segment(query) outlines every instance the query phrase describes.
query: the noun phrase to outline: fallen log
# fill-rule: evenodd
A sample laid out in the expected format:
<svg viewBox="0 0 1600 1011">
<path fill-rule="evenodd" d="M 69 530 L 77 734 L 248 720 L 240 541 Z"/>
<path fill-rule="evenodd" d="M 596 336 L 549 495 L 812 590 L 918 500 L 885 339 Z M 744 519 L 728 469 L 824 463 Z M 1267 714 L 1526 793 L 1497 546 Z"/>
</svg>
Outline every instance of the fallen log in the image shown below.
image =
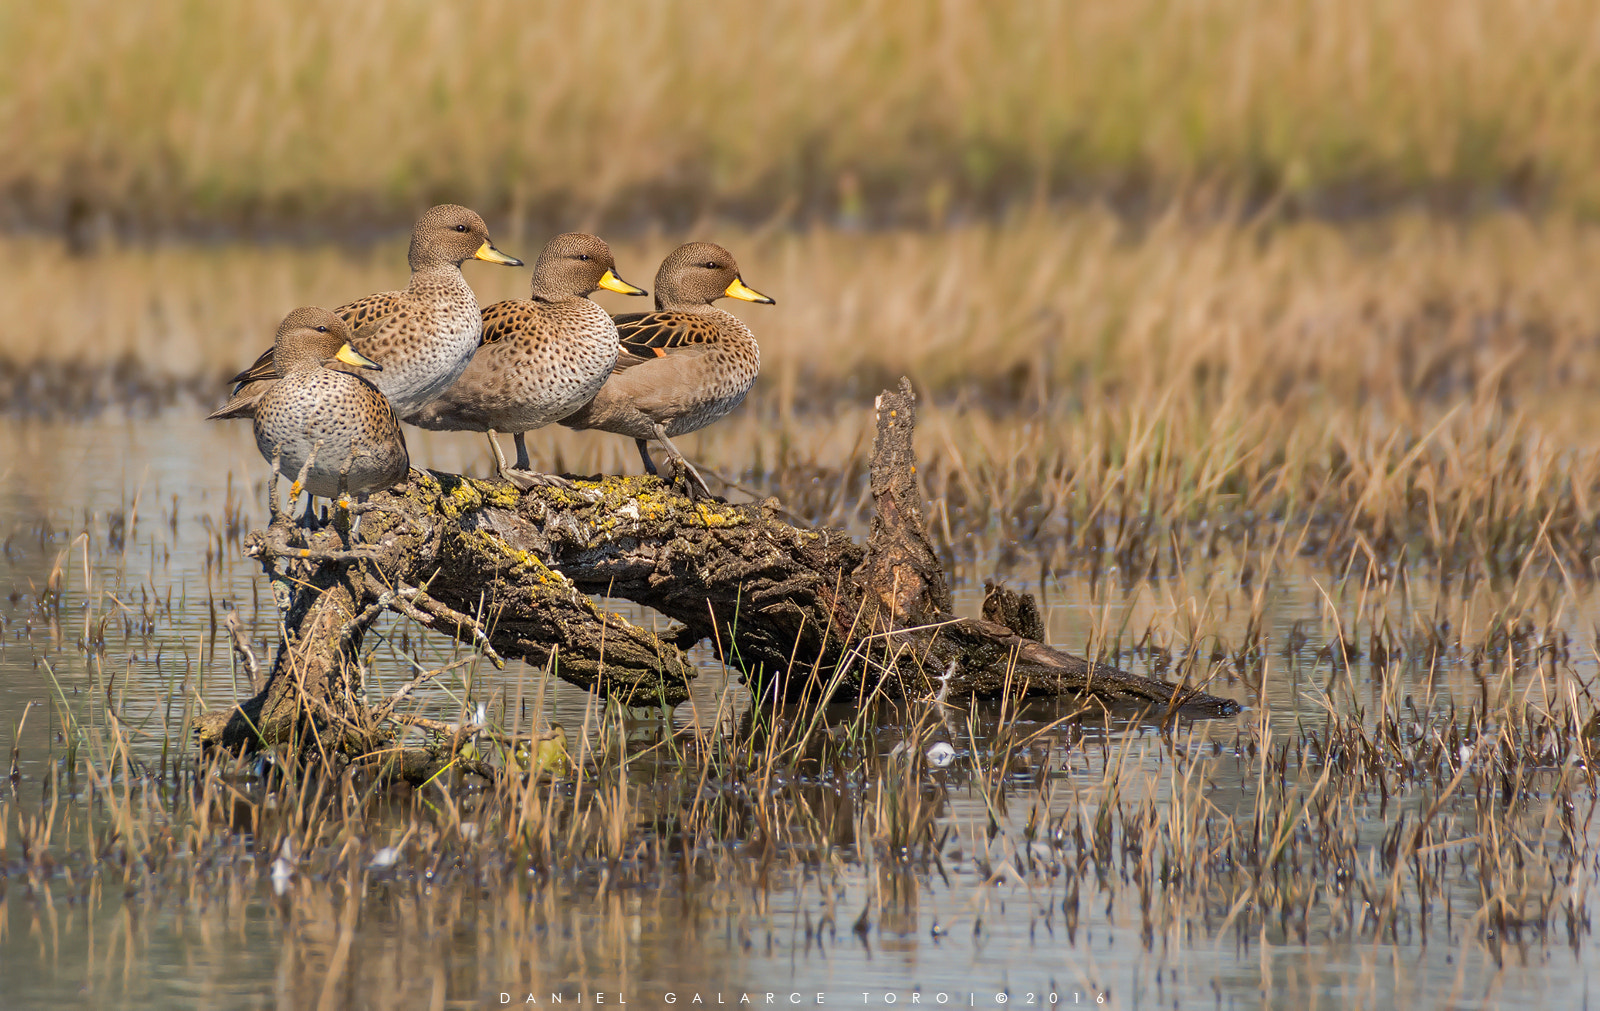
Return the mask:
<svg viewBox="0 0 1600 1011">
<path fill-rule="evenodd" d="M 338 527 L 307 532 L 279 514 L 267 529 L 249 534 L 246 551 L 264 566 L 285 630 L 265 684 L 256 696 L 198 721 L 201 741 L 232 748 L 292 744 L 301 750 L 354 757 L 393 747 L 393 706 L 364 702 L 358 657 L 362 635 L 387 610 L 472 645 L 497 665 L 507 656 L 550 667 L 563 680 L 634 706 L 670 706 L 685 700 L 696 669 L 684 651 L 705 639 L 747 680 L 760 703 L 900 697 L 1088 696 L 1149 706 L 1163 716 L 1222 716 L 1238 711 L 1233 702 L 1067 654 L 1036 640 L 1043 632 L 1031 597 L 992 587 L 983 620 L 955 616 L 942 567 L 925 531 L 912 451 L 916 401 L 906 380 L 878 398 L 871 485 L 877 513 L 864 547 L 843 532 L 793 523 L 774 500 L 737 504 L 690 500 L 656 477 L 612 477 L 519 491 L 508 483 L 413 471 L 407 481 L 357 507 L 359 538 Z M 594 594 L 649 605 L 678 625 L 659 636 L 596 604 Z"/>
</svg>

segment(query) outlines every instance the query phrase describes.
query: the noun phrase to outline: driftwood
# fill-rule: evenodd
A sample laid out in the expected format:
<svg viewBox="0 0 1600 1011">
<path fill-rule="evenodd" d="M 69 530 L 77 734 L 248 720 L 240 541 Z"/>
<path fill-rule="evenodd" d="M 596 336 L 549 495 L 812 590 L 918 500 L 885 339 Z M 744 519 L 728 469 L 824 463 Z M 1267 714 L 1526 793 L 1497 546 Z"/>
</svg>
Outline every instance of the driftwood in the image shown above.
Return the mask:
<svg viewBox="0 0 1600 1011">
<path fill-rule="evenodd" d="M 877 513 L 865 548 L 840 531 L 793 525 L 774 500 L 743 505 L 692 501 L 655 477 L 614 477 L 521 491 L 505 483 L 414 471 L 407 481 L 357 507 L 361 518 L 354 538 L 342 529 L 299 530 L 283 516 L 248 538 L 246 551 L 262 563 L 282 615 L 284 636 L 262 690 L 227 712 L 207 714 L 198 724 L 201 741 L 231 747 L 295 743 L 303 750 L 354 757 L 392 750 L 394 700 L 364 700 L 357 654 L 364 633 L 378 616 L 391 610 L 478 648 L 493 663 L 509 656 L 552 667 L 563 680 L 639 706 L 673 705 L 685 699 L 696 670 L 683 651 L 706 639 L 748 680 L 759 702 L 864 698 L 880 692 L 896 697 L 1090 696 L 1148 706 L 1160 715 L 1217 716 L 1238 711 L 1233 702 L 1068 655 L 1036 640 L 1043 632 L 1032 597 L 991 586 L 982 619 L 956 618 L 941 565 L 925 533 L 911 444 L 915 399 L 904 379 L 898 390 L 879 395 L 871 481 Z M 653 608 L 679 625 L 659 636 L 601 608 L 590 595 L 625 598 Z M 426 772 L 428 761 L 408 753 L 401 764 Z"/>
</svg>

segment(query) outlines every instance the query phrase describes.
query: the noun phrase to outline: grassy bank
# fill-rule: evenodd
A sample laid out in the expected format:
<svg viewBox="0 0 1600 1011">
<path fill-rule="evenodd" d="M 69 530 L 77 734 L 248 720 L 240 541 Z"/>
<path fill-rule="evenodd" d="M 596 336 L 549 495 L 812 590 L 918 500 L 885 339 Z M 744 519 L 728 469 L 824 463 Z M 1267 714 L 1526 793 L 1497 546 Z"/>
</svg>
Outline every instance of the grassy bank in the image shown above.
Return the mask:
<svg viewBox="0 0 1600 1011">
<path fill-rule="evenodd" d="M 1581 0 L 1547 0 L 1534 12 L 1492 0 L 1355 0 L 1345 4 L 1145 1 L 992 5 L 970 0 L 931 5 L 905 0 L 740 5 L 539 3 L 198 5 L 165 0 L 135 8 L 97 0 L 0 8 L 0 184 L 12 222 L 144 228 L 407 222 L 418 206 L 446 197 L 504 215 L 541 221 L 576 211 L 599 220 L 688 219 L 713 207 L 754 219 L 813 212 L 922 222 L 958 210 L 1089 191 L 1131 197 L 1205 188 L 1338 210 L 1420 193 L 1456 206 L 1528 199 L 1588 211 L 1600 206 L 1600 95 L 1590 86 L 1600 65 L 1594 10 Z"/>
<path fill-rule="evenodd" d="M 1163 542 L 1173 526 L 1223 517 L 1270 517 L 1285 550 L 1400 551 L 1509 573 L 1546 547 L 1580 571 L 1600 549 L 1600 449 L 1594 408 L 1600 309 L 1588 292 L 1600 265 L 1600 238 L 1584 227 L 1499 214 L 1459 226 L 1418 214 L 1340 230 L 1315 223 L 1246 227 L 1170 214 L 1136 231 L 1109 214 L 1031 214 L 997 225 L 900 232 L 714 230 L 737 253 L 748 281 L 779 299 L 777 307 L 741 307 L 763 344 L 763 376 L 744 410 L 687 442 L 698 460 L 770 485 L 807 514 L 846 523 L 858 508 L 870 396 L 905 373 L 933 403 L 922 430 L 925 482 L 942 509 L 968 512 L 965 520 L 938 519 L 953 550 L 974 525 L 986 538 L 1107 554 L 1132 567 L 1176 564 Z M 91 401 L 148 403 L 181 388 L 220 397 L 222 379 L 253 359 L 283 312 L 300 303 L 335 304 L 403 281 L 402 248 L 394 243 L 366 251 L 176 246 L 74 259 L 46 244 L 0 243 L 0 298 L 11 308 L 1 338 L 5 400 L 14 410 L 72 414 Z M 638 466 L 627 440 L 544 430 L 532 442 L 550 463 L 579 472 L 622 472 Z M 619 241 L 618 261 L 624 276 L 648 282 L 652 266 L 681 236 Z M 527 273 L 469 264 L 469 276 L 483 302 L 522 294 Z M 419 464 L 445 465 L 436 445 L 470 437 L 415 441 Z M 535 241 L 503 246 L 531 257 Z"/>
<path fill-rule="evenodd" d="M 1242 225 L 1172 212 L 1136 229 L 1105 212 L 1020 214 L 1004 222 L 927 231 L 751 230 L 723 225 L 613 242 L 622 274 L 648 286 L 659 260 L 685 237 L 714 237 L 734 251 L 748 280 L 779 299 L 776 307 L 733 305 L 754 327 L 764 349 L 761 387 L 786 415 L 870 393 L 907 372 L 926 391 L 1002 409 L 1065 397 L 1082 408 L 1153 403 L 1180 392 L 1204 410 L 1249 410 L 1269 403 L 1311 409 L 1348 406 L 1413 425 L 1428 408 L 1484 395 L 1521 406 L 1550 426 L 1589 430 L 1600 309 L 1589 288 L 1600 267 L 1600 234 L 1581 225 L 1503 214 L 1456 225 L 1421 215 L 1393 216 L 1367 226 Z M 126 357 L 164 376 L 229 375 L 267 344 L 280 317 L 296 304 L 335 304 L 406 283 L 403 239 L 364 248 L 166 245 L 74 260 L 53 240 L 0 240 L 0 358 L 18 368 L 74 360 L 94 368 Z M 528 272 L 469 263 L 465 271 L 482 304 L 527 294 Z M 500 245 L 532 259 L 545 236 L 500 237 Z M 601 291 L 596 298 L 614 311 L 637 310 L 633 301 Z"/>
</svg>

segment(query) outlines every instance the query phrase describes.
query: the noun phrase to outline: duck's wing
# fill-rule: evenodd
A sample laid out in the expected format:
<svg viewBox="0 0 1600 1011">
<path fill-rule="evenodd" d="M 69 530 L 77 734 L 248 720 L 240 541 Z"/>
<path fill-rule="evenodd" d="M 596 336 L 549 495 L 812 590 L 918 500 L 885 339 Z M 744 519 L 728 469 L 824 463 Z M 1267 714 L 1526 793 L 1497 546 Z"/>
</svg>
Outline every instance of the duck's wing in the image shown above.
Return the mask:
<svg viewBox="0 0 1600 1011">
<path fill-rule="evenodd" d="M 207 416 L 206 420 L 218 420 L 253 417 L 256 404 L 263 392 L 270 386 L 270 382 L 262 382 L 259 387 L 252 387 L 236 393 L 225 405 Z M 250 385 L 241 383 L 241 388 Z"/>
<path fill-rule="evenodd" d="M 715 342 L 718 335 L 715 322 L 703 315 L 668 311 L 623 314 L 612 317 L 617 326 L 621 348 L 614 372 L 620 372 L 650 360 L 666 357 L 670 354 Z"/>
<path fill-rule="evenodd" d="M 335 313 L 350 327 L 354 341 L 372 333 L 386 320 L 400 310 L 403 292 L 382 292 L 369 295 L 335 309 Z"/>
<path fill-rule="evenodd" d="M 397 434 L 401 444 L 402 449 L 406 449 L 404 434 L 401 424 L 401 419 L 388 398 L 369 377 L 353 372 L 344 373 L 359 380 L 376 395 L 375 404 L 381 401 L 381 412 Z"/>
<path fill-rule="evenodd" d="M 483 328 L 480 346 L 489 345 L 523 332 L 533 323 L 537 311 L 536 304 L 528 300 L 514 299 L 495 303 L 482 309 Z"/>
<path fill-rule="evenodd" d="M 237 395 L 242 387 L 248 383 L 271 380 L 277 377 L 273 362 L 273 348 L 269 347 L 260 355 L 250 367 L 234 376 L 229 382 L 234 384 L 233 394 Z"/>
</svg>

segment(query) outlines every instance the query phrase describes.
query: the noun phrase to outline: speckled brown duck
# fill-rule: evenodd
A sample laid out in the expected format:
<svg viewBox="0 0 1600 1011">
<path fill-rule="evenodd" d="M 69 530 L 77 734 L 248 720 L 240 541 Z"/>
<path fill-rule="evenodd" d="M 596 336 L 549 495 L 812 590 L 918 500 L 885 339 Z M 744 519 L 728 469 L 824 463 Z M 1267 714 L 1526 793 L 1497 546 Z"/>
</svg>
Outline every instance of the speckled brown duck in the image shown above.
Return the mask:
<svg viewBox="0 0 1600 1011">
<path fill-rule="evenodd" d="M 370 295 L 334 310 L 353 330 L 352 347 L 384 367 L 375 382 L 402 417 L 418 410 L 449 387 L 464 371 L 480 344 L 483 322 L 474 293 L 461 273 L 461 264 L 472 258 L 518 267 L 522 261 L 495 250 L 482 217 L 468 208 L 447 204 L 433 207 L 418 220 L 413 231 L 408 258 L 412 273 L 407 289 Z M 270 350 L 232 380 L 237 384 L 230 406 L 234 416 L 247 416 L 273 374 Z"/>
<path fill-rule="evenodd" d="M 277 456 L 279 471 L 296 479 L 305 468 L 304 485 L 292 488 L 291 499 L 304 490 L 313 495 L 336 499 L 388 488 L 403 479 L 409 471 L 409 458 L 399 421 L 386 395 L 364 377 L 343 369 L 348 366 L 381 375 L 381 367 L 352 348 L 350 327 L 335 313 L 320 307 L 304 307 L 291 312 L 279 325 L 270 359 L 274 374 L 253 404 L 253 429 L 258 449 L 269 462 Z M 226 408 L 209 416 L 213 419 L 230 416 Z"/>
<path fill-rule="evenodd" d="M 564 418 L 588 403 L 605 383 L 619 357 L 618 329 L 607 312 L 588 298 L 598 287 L 632 296 L 648 293 L 618 278 L 610 247 L 596 236 L 570 232 L 550 239 L 535 265 L 529 298 L 503 301 L 482 309 L 483 344 L 459 379 L 440 396 L 404 420 L 425 429 L 487 432 L 500 475 L 523 488 L 556 480 L 532 471 L 524 433 Z M 517 454 L 516 467 L 508 468 L 496 438 L 498 432 L 513 433 Z"/>
<path fill-rule="evenodd" d="M 633 437 L 648 473 L 657 473 L 647 442 L 654 438 L 691 478 L 690 486 L 710 494 L 703 481 L 669 438 L 698 430 L 722 418 L 740 404 L 760 372 L 759 346 L 749 328 L 737 317 L 711 304 L 724 296 L 771 305 L 775 301 L 744 284 L 734 257 L 717 244 L 699 242 L 682 245 L 664 260 L 656 276 L 656 311 L 615 316 L 621 348 L 614 372 L 591 401 L 559 423 L 577 430 L 593 429 Z"/>
</svg>

